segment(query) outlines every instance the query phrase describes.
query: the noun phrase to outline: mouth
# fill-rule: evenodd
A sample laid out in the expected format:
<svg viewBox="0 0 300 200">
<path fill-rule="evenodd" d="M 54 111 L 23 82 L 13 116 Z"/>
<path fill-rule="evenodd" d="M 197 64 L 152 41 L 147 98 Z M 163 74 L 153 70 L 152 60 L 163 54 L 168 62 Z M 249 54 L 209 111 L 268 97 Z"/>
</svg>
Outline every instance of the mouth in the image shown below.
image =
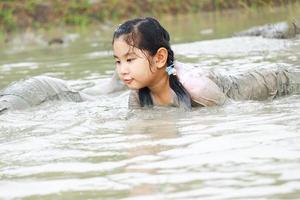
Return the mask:
<svg viewBox="0 0 300 200">
<path fill-rule="evenodd" d="M 132 84 L 130 83 L 134 80 L 131 78 L 129 79 L 123 79 L 123 82 L 127 85 Z"/>
</svg>

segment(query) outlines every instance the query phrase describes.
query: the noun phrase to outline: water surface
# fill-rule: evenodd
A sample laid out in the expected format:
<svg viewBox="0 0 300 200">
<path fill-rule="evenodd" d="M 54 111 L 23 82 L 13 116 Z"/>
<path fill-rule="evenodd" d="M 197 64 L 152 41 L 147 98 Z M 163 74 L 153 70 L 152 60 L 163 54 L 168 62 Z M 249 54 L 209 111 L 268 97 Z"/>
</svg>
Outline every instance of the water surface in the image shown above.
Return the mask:
<svg viewBox="0 0 300 200">
<path fill-rule="evenodd" d="M 156 108 L 152 110 L 128 110 L 127 105 L 128 91 L 100 96 L 98 101 L 78 103 L 68 102 L 48 102 L 36 107 L 19 111 L 12 111 L 0 116 L 0 199 L 155 199 L 229 199 L 298 199 L 300 195 L 300 95 L 293 95 L 271 101 L 256 102 L 252 101 L 231 102 L 221 107 L 195 109 L 191 112 L 183 112 L 175 108 Z M 230 38 L 232 33 L 254 25 L 300 17 L 299 6 L 255 13 L 235 12 L 207 14 L 192 16 L 166 17 L 161 20 L 173 36 L 173 47 L 178 59 L 201 68 L 218 70 L 222 72 L 234 74 L 253 69 L 272 68 L 282 65 L 300 71 L 300 39 L 284 40 L 257 38 Z M 43 39 L 19 43 L 16 39 L 0 50 L 0 89 L 14 81 L 40 74 L 49 75 L 67 80 L 69 84 L 78 89 L 92 85 L 102 79 L 110 76 L 114 70 L 109 36 L 113 29 L 92 30 L 89 34 L 66 34 L 70 40 L 66 45 L 49 47 Z"/>
</svg>

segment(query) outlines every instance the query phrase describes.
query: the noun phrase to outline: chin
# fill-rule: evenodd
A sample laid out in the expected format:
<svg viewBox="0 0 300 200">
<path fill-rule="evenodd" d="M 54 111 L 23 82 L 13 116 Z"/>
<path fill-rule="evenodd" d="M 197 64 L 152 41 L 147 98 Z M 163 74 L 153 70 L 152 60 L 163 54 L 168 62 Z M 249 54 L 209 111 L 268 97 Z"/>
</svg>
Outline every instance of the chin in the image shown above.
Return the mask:
<svg viewBox="0 0 300 200">
<path fill-rule="evenodd" d="M 134 90 L 138 90 L 144 87 L 142 86 L 141 86 L 134 84 L 131 84 L 127 85 L 128 88 Z"/>
<path fill-rule="evenodd" d="M 128 85 L 127 87 L 130 89 L 134 90 L 138 90 L 142 88 L 140 87 L 132 86 Z"/>
</svg>

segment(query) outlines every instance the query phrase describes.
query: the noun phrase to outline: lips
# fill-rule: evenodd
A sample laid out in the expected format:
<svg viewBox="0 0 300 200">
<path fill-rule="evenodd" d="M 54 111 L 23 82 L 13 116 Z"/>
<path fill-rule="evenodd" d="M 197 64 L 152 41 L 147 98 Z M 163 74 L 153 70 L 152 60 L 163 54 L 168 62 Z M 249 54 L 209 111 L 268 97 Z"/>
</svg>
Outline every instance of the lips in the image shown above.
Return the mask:
<svg viewBox="0 0 300 200">
<path fill-rule="evenodd" d="M 134 80 L 131 78 L 127 78 L 129 79 L 123 79 L 123 82 L 128 85 Z"/>
</svg>

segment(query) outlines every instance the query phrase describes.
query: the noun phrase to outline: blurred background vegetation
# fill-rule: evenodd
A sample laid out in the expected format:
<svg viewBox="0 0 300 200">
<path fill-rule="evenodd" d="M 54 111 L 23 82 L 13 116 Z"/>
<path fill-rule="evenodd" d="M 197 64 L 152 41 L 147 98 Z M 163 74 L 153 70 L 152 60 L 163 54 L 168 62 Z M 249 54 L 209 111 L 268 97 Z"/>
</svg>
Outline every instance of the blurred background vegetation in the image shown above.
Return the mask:
<svg viewBox="0 0 300 200">
<path fill-rule="evenodd" d="M 186 13 L 193 13 L 215 11 L 221 11 L 231 9 L 244 9 L 249 11 L 258 9 L 261 7 L 273 7 L 291 4 L 297 2 L 297 0 L 183 0 L 110 0 L 0 0 L 0 32 L 8 33 L 29 28 L 48 28 L 60 25 L 80 26 L 84 27 L 94 23 L 109 21 L 114 21 L 141 16 L 159 16 L 165 14 L 176 15 Z"/>
</svg>

